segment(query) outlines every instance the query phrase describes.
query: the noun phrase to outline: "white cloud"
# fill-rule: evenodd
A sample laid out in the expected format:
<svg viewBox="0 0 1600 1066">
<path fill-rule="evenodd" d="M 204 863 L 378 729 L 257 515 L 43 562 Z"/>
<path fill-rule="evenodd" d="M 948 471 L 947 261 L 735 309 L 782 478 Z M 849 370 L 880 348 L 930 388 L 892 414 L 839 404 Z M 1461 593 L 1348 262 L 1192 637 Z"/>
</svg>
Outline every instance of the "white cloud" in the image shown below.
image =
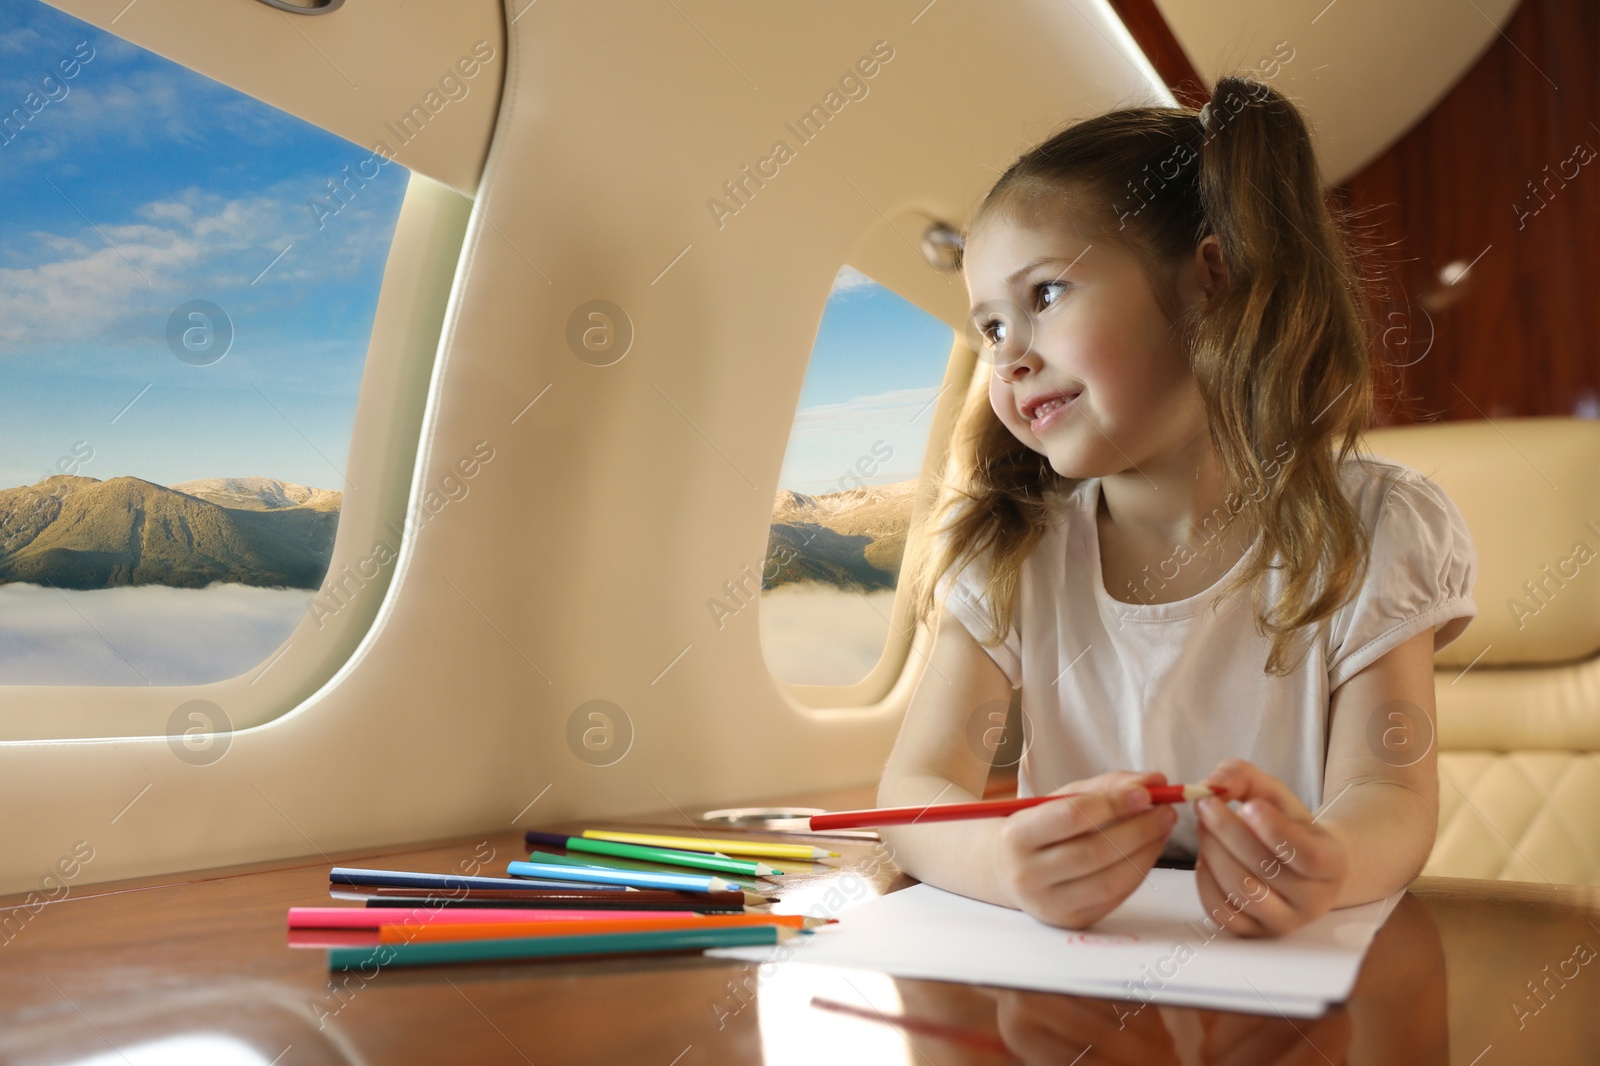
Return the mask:
<svg viewBox="0 0 1600 1066">
<path fill-rule="evenodd" d="M 830 293 L 830 297 L 865 288 L 875 288 L 879 287 L 878 283 L 857 269 L 846 264 L 841 269 L 834 281 Z"/>
<path fill-rule="evenodd" d="M 823 493 L 851 487 L 860 482 L 884 484 L 917 477 L 926 450 L 937 388 L 896 390 L 858 397 L 845 402 L 810 406 L 797 413 L 780 477 L 780 487 L 808 493 Z"/>
<path fill-rule="evenodd" d="M 306 201 L 315 190 L 309 178 L 252 196 L 229 199 L 191 189 L 175 197 L 134 206 L 125 220 L 107 220 L 66 233 L 32 232 L 33 248 L 8 247 L 6 259 L 31 265 L 0 268 L 0 340 L 16 354 L 59 352 L 64 345 L 93 344 L 112 347 L 155 341 L 167 313 L 177 304 L 194 297 L 218 299 L 231 292 L 238 300 L 229 310 L 237 314 L 287 285 L 312 280 L 322 283 L 349 276 L 364 263 L 381 262 L 387 250 L 388 220 L 379 218 L 371 201 L 354 200 L 319 233 Z M 292 250 L 253 286 L 253 282 L 287 245 Z M 70 203 L 73 191 L 61 188 Z"/>
<path fill-rule="evenodd" d="M 760 639 L 766 665 L 776 677 L 792 683 L 818 685 L 848 685 L 862 680 L 880 658 L 888 636 L 888 625 L 896 594 L 893 589 L 864 593 L 848 592 L 817 583 L 803 582 L 762 591 L 760 607 Z"/>
<path fill-rule="evenodd" d="M 62 591 L 31 584 L 0 584 L 0 684 L 72 684 L 101 685 L 200 684 L 236 676 L 267 660 L 308 611 L 313 590 L 264 589 L 234 584 L 216 584 L 202 590 L 139 586 L 90 591 Z"/>
<path fill-rule="evenodd" d="M 0 54 L 13 55 L 21 55 L 35 52 L 42 37 L 33 27 L 23 27 L 0 34 Z"/>
<path fill-rule="evenodd" d="M 877 431 L 889 428 L 903 430 L 916 422 L 925 433 L 932 410 L 931 402 L 939 390 L 934 387 L 896 390 L 857 397 L 841 403 L 815 405 L 799 409 L 795 419 L 793 433 L 798 436 L 828 435 L 853 430 Z"/>
<path fill-rule="evenodd" d="M 208 130 L 226 130 L 230 136 L 267 144 L 282 142 L 287 123 L 297 121 L 281 112 L 241 96 L 223 86 L 183 69 L 115 69 L 106 50 L 100 48 L 72 79 L 59 79 L 67 94 L 46 104 L 12 141 L 0 148 L 0 177 L 14 181 L 42 162 L 67 173 L 77 172 L 76 146 L 93 145 L 97 152 L 155 144 L 204 144 Z M 0 113 L 21 105 L 29 92 L 37 91 L 45 69 L 22 73 L 0 81 Z"/>
</svg>

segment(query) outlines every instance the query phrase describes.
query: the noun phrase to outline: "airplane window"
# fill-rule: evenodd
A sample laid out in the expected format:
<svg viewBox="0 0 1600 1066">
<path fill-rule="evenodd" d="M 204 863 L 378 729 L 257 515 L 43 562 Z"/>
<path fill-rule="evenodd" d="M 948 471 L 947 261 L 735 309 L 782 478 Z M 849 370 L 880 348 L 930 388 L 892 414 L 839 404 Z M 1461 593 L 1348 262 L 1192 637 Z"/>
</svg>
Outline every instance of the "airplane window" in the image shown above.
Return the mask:
<svg viewBox="0 0 1600 1066">
<path fill-rule="evenodd" d="M 884 653 L 914 496 L 940 388 L 955 337 L 952 328 L 846 264 L 834 279 L 814 347 L 781 473 L 761 585 L 760 627 L 764 658 L 772 675 L 790 683 L 838 686 L 860 682 Z"/>
<path fill-rule="evenodd" d="M 235 676 L 267 659 L 307 612 L 328 568 L 344 492 L 356 402 L 383 272 L 409 173 L 389 160 L 33 0 L 0 8 L 0 326 L 0 684 L 147 685 L 205 683 Z"/>
</svg>

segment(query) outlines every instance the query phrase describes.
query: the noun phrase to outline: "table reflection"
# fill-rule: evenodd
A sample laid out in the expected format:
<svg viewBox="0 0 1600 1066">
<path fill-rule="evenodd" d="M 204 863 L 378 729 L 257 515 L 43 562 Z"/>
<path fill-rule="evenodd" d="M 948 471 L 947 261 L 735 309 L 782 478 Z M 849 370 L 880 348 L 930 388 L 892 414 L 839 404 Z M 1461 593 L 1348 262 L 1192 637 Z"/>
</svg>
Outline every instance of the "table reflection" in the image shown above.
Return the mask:
<svg viewBox="0 0 1600 1066">
<path fill-rule="evenodd" d="M 271 982 L 242 979 L 207 988 L 154 989 L 131 988 L 117 995 L 79 996 L 71 986 L 55 986 L 54 1001 L 25 1020 L 8 1022 L 0 1034 L 0 1064 L 7 1066 L 361 1066 L 364 1061 L 333 1024 L 323 1025 L 298 990 Z"/>
</svg>

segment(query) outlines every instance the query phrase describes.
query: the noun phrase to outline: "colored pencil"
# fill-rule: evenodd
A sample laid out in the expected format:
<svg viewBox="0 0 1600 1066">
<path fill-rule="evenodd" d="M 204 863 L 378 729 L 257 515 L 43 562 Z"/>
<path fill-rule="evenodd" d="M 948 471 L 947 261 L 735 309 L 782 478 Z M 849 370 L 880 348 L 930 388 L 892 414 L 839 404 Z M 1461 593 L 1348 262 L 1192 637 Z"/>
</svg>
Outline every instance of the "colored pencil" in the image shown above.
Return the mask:
<svg viewBox="0 0 1600 1066">
<path fill-rule="evenodd" d="M 539 880 L 410 872 L 344 868 L 336 867 L 330 870 L 329 879 L 331 883 L 357 885 L 451 890 L 484 889 L 523 891 L 538 889 L 558 889 L 566 892 L 616 889 L 616 884 L 587 882 L 574 878 Z"/>
<path fill-rule="evenodd" d="M 801 935 L 799 930 L 772 925 L 724 929 L 680 930 L 468 941 L 382 945 L 375 948 L 336 948 L 329 951 L 328 965 L 331 970 L 364 969 L 454 962 L 503 961 L 550 957 L 594 956 L 703 949 L 707 948 L 780 943 Z"/>
<path fill-rule="evenodd" d="M 614 887 L 603 890 L 530 890 L 526 891 L 460 890 L 446 894 L 426 890 L 375 886 L 330 886 L 330 897 L 365 902 L 368 906 L 515 907 L 567 907 L 574 908 L 637 907 L 641 909 L 673 908 L 704 910 L 722 908 L 742 911 L 748 897 L 744 892 L 699 893 L 651 889 L 630 890 Z M 776 897 L 762 896 L 752 902 L 759 904 L 776 902 Z"/>
<path fill-rule="evenodd" d="M 811 861 L 825 857 L 838 857 L 839 853 L 812 846 L 725 839 L 696 838 L 595 830 L 586 830 L 581 834 L 585 838 L 656 846 L 698 852 L 725 852 L 736 855 L 748 855 L 771 858 L 783 858 Z"/>
<path fill-rule="evenodd" d="M 574 877 L 593 879 L 604 877 L 611 882 L 610 887 L 625 888 L 631 892 L 674 892 L 680 895 L 703 895 L 718 896 L 728 893 L 742 903 L 776 903 L 778 896 L 769 896 L 761 892 L 752 892 L 720 877 L 697 877 L 692 874 L 649 874 L 626 871 L 604 871 L 593 866 L 546 866 L 538 869 L 539 863 L 507 863 L 507 868 L 515 865 L 514 875 L 521 872 L 546 879 L 570 873 Z M 695 888 L 696 882 L 704 882 L 707 888 Z"/>
<path fill-rule="evenodd" d="M 1037 805 L 1071 797 L 1089 794 L 1080 792 L 991 801 L 845 811 L 811 816 L 809 820 L 813 829 L 848 828 L 1000 817 Z M 1153 803 L 1179 803 L 1221 794 L 1203 786 L 1182 785 L 1147 786 Z"/>
<path fill-rule="evenodd" d="M 800 915 L 692 915 L 678 918 L 666 917 L 564 921 L 407 926 L 387 925 L 378 930 L 379 943 L 402 943 L 633 932 L 674 929 L 728 928 L 773 925 L 809 931 L 808 922 L 819 922 Z"/>
<path fill-rule="evenodd" d="M 623 918 L 689 917 L 701 916 L 702 912 L 689 910 L 661 910 L 639 909 L 630 910 L 491 908 L 447 908 L 425 907 L 388 908 L 360 907 L 289 907 L 286 922 L 289 929 L 344 929 L 375 930 L 386 925 L 525 923 L 537 921 L 611 920 Z"/>
<path fill-rule="evenodd" d="M 724 873 L 752 876 L 779 876 L 784 872 L 759 862 L 735 859 L 720 855 L 676 849 L 624 843 L 580 836 L 576 837 L 527 830 L 524 837 L 528 844 L 542 844 L 615 857 L 713 870 Z"/>
<path fill-rule="evenodd" d="M 286 946 L 297 949 L 320 949 L 373 947 L 381 944 L 378 929 L 289 929 L 286 933 Z"/>
<path fill-rule="evenodd" d="M 660 873 L 617 869 L 605 870 L 589 866 L 575 867 L 549 863 L 512 861 L 507 864 L 507 873 L 511 875 L 561 880 L 586 881 L 643 888 L 671 889 L 708 892 L 729 890 L 729 883 L 720 877 L 673 873 Z"/>
<path fill-rule="evenodd" d="M 561 865 L 577 868 L 595 868 L 614 871 L 621 870 L 683 874 L 684 870 L 664 867 L 660 864 L 584 853 L 570 855 L 541 850 L 530 850 L 528 861 Z M 753 880 L 723 876 L 730 886 L 735 886 L 745 891 L 757 891 L 772 887 Z"/>
</svg>

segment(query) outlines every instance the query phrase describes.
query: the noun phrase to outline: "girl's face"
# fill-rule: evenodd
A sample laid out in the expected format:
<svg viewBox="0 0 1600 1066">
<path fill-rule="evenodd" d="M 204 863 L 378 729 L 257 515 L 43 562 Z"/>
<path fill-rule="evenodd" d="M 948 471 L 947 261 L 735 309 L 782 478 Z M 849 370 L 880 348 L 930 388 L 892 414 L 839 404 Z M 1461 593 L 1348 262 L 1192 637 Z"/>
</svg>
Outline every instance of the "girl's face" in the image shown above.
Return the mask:
<svg viewBox="0 0 1600 1066">
<path fill-rule="evenodd" d="M 1177 334 L 1152 292 L 1141 263 L 1131 251 L 1105 241 L 1092 243 L 1063 226 L 1032 227 L 1001 217 L 991 217 L 970 238 L 964 253 L 964 271 L 973 313 L 971 333 L 983 344 L 980 354 L 990 368 L 989 397 L 998 418 L 1028 447 L 1047 456 L 1059 475 L 1076 478 L 1110 475 L 1187 452 L 1206 425 L 1199 392 Z M 1199 271 L 1176 271 L 1177 292 L 1181 305 L 1205 294 Z M 1036 418 L 1032 409 L 1043 398 L 1060 394 L 1074 398 L 1065 406 Z"/>
</svg>

